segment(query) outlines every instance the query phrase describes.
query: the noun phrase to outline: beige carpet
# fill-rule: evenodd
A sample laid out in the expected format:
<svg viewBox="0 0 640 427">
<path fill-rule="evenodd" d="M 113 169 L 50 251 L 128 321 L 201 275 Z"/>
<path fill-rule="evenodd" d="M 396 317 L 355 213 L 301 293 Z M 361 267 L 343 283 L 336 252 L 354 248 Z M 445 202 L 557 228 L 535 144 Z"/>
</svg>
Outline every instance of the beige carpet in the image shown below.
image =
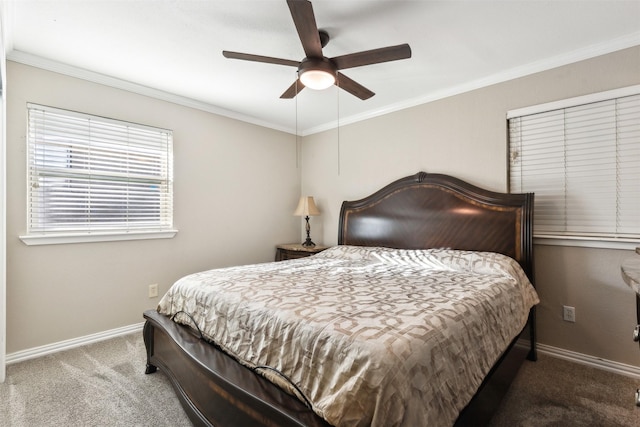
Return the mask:
<svg viewBox="0 0 640 427">
<path fill-rule="evenodd" d="M 191 426 L 176 397 L 173 389 L 164 375 L 158 373 L 151 375 L 144 375 L 146 355 L 141 333 L 133 334 L 7 366 L 7 377 L 5 383 L 0 385 L 0 426 L 6 427 L 91 426 Z"/>
<path fill-rule="evenodd" d="M 536 426 L 581 427 L 591 427 L 640 426 L 640 407 L 635 407 L 635 391 L 640 385 L 640 380 L 634 379 L 547 356 L 541 355 L 537 362 L 525 361 L 504 400 L 500 409 L 492 421 L 491 427 L 532 427 Z"/>
<path fill-rule="evenodd" d="M 0 385 L 0 426 L 22 427 L 75 426 L 191 426 L 165 376 L 160 372 L 150 375 L 144 375 L 146 357 L 141 333 L 130 335 L 8 366 L 6 383 Z M 585 426 L 640 426 L 640 409 L 634 405 L 634 393 L 640 381 L 542 355 L 537 363 L 526 361 L 490 427 Z"/>
</svg>

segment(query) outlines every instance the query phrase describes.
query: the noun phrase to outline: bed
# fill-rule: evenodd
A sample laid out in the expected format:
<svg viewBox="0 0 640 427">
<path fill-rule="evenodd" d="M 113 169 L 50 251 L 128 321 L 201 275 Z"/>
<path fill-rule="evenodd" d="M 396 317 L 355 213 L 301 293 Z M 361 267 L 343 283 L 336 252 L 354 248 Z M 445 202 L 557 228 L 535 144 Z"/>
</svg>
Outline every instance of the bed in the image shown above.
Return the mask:
<svg viewBox="0 0 640 427">
<path fill-rule="evenodd" d="M 535 291 L 500 306 L 491 326 L 504 326 L 495 342 L 484 339 L 490 333 L 471 324 L 471 311 L 485 311 L 481 302 L 464 302 L 466 290 L 492 301 L 516 286 L 530 287 L 533 281 L 532 222 L 533 194 L 504 194 L 484 190 L 451 176 L 421 172 L 395 181 L 362 200 L 343 202 L 339 222 L 338 246 L 306 259 L 200 272 L 179 280 L 163 298 L 157 310 L 145 311 L 144 339 L 147 350 L 147 374 L 159 369 L 167 375 L 194 425 L 237 426 L 418 425 L 479 425 L 488 422 L 525 357 L 535 361 Z M 421 323 L 406 328 L 421 339 L 398 337 L 394 321 L 421 322 L 422 314 L 401 316 L 414 310 L 391 300 L 371 302 L 382 311 L 370 317 L 371 294 L 390 292 L 378 280 L 388 275 L 402 280 L 402 304 L 426 305 L 415 281 L 427 280 L 423 268 L 426 263 L 430 275 L 446 277 L 445 297 L 433 298 L 444 306 L 438 318 L 457 317 L 455 326 L 433 327 L 422 335 Z M 338 300 L 346 299 L 339 313 L 321 310 L 331 298 L 331 289 L 338 289 Z M 218 296 L 223 287 L 232 306 L 199 294 L 205 287 L 212 287 Z M 302 313 L 303 320 L 295 328 L 281 322 L 286 311 Z M 391 345 L 363 344 L 355 336 L 381 336 Z M 516 320 L 501 320 L 500 314 L 517 305 L 523 305 Z M 280 293 L 269 278 L 287 279 L 291 290 Z M 457 351 L 446 349 L 439 335 L 448 335 Z M 250 326 L 255 318 L 264 318 L 254 328 L 266 331 L 263 338 Z M 383 320 L 386 301 L 397 312 Z M 475 274 L 493 264 L 501 266 L 480 277 Z M 419 404 L 424 401 L 435 402 L 435 408 L 421 409 Z M 321 277 L 327 284 L 315 283 L 307 277 Z M 389 348 L 391 353 L 378 356 L 379 347 Z M 460 289 L 449 287 L 465 276 Z M 319 362 L 311 354 L 323 354 L 328 358 Z M 270 297 L 252 292 L 264 287 Z M 405 367 L 409 358 L 421 368 Z M 341 338 L 330 335 L 331 329 L 343 332 Z M 454 381 L 439 372 L 452 370 Z M 318 320 L 324 321 L 316 331 L 310 327 Z M 436 376 L 425 377 L 426 370 L 438 371 Z M 425 343 L 437 342 L 438 352 Z M 245 285 L 239 274 L 251 276 Z M 301 305 L 306 299 L 312 302 L 307 308 Z M 308 283 L 305 294 L 296 294 Z M 196 298 L 187 298 L 190 291 L 196 292 Z M 488 287 L 495 280 L 500 289 Z M 279 306 L 279 311 L 269 312 L 271 306 Z M 270 345 L 279 351 L 265 352 Z M 347 360 L 348 369 L 339 371 Z M 403 361 L 395 366 L 390 359 Z M 364 277 L 354 273 L 364 271 Z"/>
</svg>

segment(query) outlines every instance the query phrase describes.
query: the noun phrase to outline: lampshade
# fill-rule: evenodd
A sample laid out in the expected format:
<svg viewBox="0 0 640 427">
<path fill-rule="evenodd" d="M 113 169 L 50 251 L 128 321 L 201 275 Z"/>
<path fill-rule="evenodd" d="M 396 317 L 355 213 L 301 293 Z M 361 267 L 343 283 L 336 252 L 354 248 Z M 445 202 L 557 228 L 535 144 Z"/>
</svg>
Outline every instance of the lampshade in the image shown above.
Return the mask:
<svg viewBox="0 0 640 427">
<path fill-rule="evenodd" d="M 304 196 L 300 198 L 300 199 L 297 207 L 293 215 L 296 216 L 316 216 L 321 214 L 315 204 L 314 200 L 312 196 Z"/>
<path fill-rule="evenodd" d="M 299 79 L 305 87 L 316 90 L 323 90 L 328 88 L 335 83 L 335 77 L 332 73 L 322 70 L 310 69 L 300 73 Z"/>
</svg>

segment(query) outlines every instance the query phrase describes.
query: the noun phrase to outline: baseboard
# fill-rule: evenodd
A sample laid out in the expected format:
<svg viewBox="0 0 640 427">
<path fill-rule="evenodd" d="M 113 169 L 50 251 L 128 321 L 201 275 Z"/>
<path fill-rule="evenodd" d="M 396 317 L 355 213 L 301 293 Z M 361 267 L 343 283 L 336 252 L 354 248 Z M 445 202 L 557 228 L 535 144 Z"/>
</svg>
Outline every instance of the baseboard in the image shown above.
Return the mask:
<svg viewBox="0 0 640 427">
<path fill-rule="evenodd" d="M 71 349 L 77 347 L 94 343 L 124 335 L 136 332 L 141 332 L 145 322 L 135 324 L 106 331 L 81 337 L 20 351 L 12 353 L 6 355 L 6 364 L 8 365 L 62 351 Z"/>
<path fill-rule="evenodd" d="M 58 352 L 136 332 L 141 332 L 145 322 L 131 325 L 102 332 L 21 351 L 6 355 L 6 364 L 8 365 Z M 640 367 L 625 364 L 604 359 L 543 344 L 538 343 L 537 348 L 539 353 L 600 369 L 640 380 Z M 528 345 L 528 341 L 519 340 L 518 344 Z"/>
<path fill-rule="evenodd" d="M 549 356 L 592 367 L 632 378 L 636 379 L 640 379 L 640 367 L 629 365 L 571 351 L 539 343 L 537 347 L 539 353 L 549 355 Z"/>
</svg>

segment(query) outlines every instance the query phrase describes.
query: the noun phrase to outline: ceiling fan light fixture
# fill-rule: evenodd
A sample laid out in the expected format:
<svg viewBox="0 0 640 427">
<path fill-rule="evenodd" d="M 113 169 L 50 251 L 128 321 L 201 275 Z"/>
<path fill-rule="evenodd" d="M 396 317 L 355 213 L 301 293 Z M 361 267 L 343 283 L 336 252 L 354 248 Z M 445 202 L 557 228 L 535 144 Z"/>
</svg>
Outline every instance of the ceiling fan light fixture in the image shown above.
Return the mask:
<svg viewBox="0 0 640 427">
<path fill-rule="evenodd" d="M 411 47 L 406 43 L 399 45 L 352 53 L 331 58 L 324 56 L 323 49 L 331 38 L 326 30 L 318 29 L 311 2 L 307 0 L 286 0 L 306 57 L 300 62 L 292 60 L 237 52 L 223 51 L 223 55 L 227 58 L 297 67 L 297 79 L 281 94 L 280 99 L 291 99 L 295 97 L 306 87 L 317 90 L 323 90 L 333 85 L 365 101 L 376 94 L 338 71 L 351 68 L 410 58 L 411 54 Z"/>
<path fill-rule="evenodd" d="M 336 80 L 336 67 L 330 61 L 325 58 L 321 59 L 311 59 L 307 58 L 301 62 L 298 71 L 299 79 L 305 87 L 316 90 L 324 90 L 335 84 Z"/>
<path fill-rule="evenodd" d="M 326 89 L 335 84 L 335 79 L 334 75 L 326 71 L 320 70 L 308 70 L 300 74 L 300 80 L 304 85 L 305 87 L 316 90 L 322 90 Z"/>
</svg>

